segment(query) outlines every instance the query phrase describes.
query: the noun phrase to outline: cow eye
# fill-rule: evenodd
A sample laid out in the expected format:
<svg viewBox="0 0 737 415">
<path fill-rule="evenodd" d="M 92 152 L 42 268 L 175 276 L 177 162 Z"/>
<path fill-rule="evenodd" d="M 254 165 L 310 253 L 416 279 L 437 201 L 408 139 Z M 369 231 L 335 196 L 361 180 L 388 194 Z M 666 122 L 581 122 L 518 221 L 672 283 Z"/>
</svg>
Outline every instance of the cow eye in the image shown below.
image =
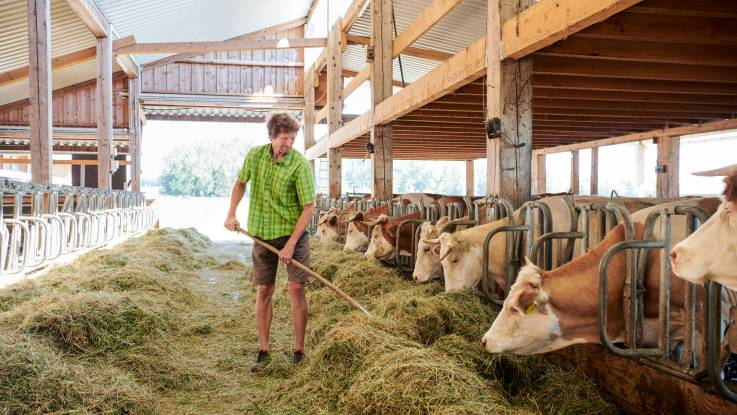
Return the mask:
<svg viewBox="0 0 737 415">
<path fill-rule="evenodd" d="M 457 257 L 453 257 L 451 260 L 451 262 L 456 263 L 458 262 L 458 258 Z"/>
<path fill-rule="evenodd" d="M 429 247 L 424 247 L 424 252 L 429 252 L 431 248 Z"/>
</svg>

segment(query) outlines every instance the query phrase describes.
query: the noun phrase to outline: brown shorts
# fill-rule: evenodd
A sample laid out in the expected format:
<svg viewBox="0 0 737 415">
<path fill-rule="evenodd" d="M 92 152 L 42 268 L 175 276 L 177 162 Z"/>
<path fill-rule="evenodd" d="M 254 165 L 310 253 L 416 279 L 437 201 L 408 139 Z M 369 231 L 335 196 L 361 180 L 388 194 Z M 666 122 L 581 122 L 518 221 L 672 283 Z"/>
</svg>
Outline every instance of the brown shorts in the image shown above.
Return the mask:
<svg viewBox="0 0 737 415">
<path fill-rule="evenodd" d="M 278 255 L 255 243 L 252 252 L 253 265 L 252 270 L 252 282 L 257 285 L 270 285 L 275 283 L 276 274 L 279 261 Z M 304 233 L 299 239 L 294 249 L 293 259 L 309 268 L 309 245 L 308 234 Z M 299 282 L 303 283 L 309 281 L 309 275 L 292 264 L 287 265 L 288 282 Z M 265 242 L 280 250 L 284 247 L 290 236 L 286 236 Z"/>
</svg>

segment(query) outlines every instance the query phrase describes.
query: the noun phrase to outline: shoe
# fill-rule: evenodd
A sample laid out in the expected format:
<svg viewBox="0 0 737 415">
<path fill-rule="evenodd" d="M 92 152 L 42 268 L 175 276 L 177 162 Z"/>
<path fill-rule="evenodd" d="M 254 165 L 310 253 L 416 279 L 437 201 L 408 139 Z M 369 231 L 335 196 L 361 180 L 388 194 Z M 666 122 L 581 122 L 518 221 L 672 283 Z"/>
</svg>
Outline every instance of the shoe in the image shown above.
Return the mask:
<svg viewBox="0 0 737 415">
<path fill-rule="evenodd" d="M 304 358 L 304 352 L 302 351 L 294 351 L 293 358 L 293 362 L 295 365 L 299 365 L 302 361 Z"/>
<path fill-rule="evenodd" d="M 252 373 L 257 373 L 267 366 L 271 363 L 271 359 L 269 351 L 259 350 L 257 355 L 256 362 L 252 365 L 251 370 Z"/>
</svg>

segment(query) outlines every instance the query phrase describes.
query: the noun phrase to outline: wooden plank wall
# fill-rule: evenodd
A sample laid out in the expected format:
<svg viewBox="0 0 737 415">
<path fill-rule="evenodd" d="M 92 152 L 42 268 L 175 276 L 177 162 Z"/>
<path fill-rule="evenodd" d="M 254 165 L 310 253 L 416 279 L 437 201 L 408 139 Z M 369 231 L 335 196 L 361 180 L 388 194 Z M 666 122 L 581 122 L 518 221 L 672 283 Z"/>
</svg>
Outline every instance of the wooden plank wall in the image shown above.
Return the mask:
<svg viewBox="0 0 737 415">
<path fill-rule="evenodd" d="M 270 50 L 258 50 L 215 52 L 195 55 L 177 62 L 145 69 L 142 72 L 142 92 L 147 93 L 210 94 L 227 95 L 264 95 L 270 86 L 273 95 L 292 96 L 303 96 L 303 66 L 269 66 L 264 63 L 304 63 L 303 49 L 272 49 Z M 298 27 L 264 37 L 264 39 L 291 38 L 302 38 L 304 34 L 304 27 Z M 201 62 L 227 62 L 233 63 L 221 64 L 210 64 Z"/>
<path fill-rule="evenodd" d="M 52 122 L 54 127 L 83 127 L 96 128 L 96 79 L 53 91 L 52 96 Z M 113 128 L 128 128 L 128 78 L 121 72 L 117 72 L 113 78 Z M 27 126 L 30 122 L 30 105 L 27 99 L 0 107 L 0 125 Z M 120 96 L 124 92 L 127 96 Z"/>
</svg>

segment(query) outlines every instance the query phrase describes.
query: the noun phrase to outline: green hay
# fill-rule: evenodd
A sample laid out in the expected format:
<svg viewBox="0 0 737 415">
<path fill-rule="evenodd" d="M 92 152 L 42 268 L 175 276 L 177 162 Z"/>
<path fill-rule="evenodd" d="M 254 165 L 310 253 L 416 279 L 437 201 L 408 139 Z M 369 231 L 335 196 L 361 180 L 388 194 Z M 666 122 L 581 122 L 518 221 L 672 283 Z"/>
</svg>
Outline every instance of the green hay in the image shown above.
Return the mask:
<svg viewBox="0 0 737 415">
<path fill-rule="evenodd" d="M 123 372 L 109 367 L 86 367 L 64 358 L 42 342 L 25 335 L 0 334 L 0 407 L 3 413 L 57 413 L 62 412 L 140 414 L 156 413 L 151 395 Z"/>
<path fill-rule="evenodd" d="M 61 349 L 71 354 L 99 355 L 126 349 L 141 345 L 154 336 L 161 336 L 161 331 L 173 328 L 173 316 L 161 311 L 157 312 L 127 296 L 116 293 L 88 292 L 69 295 L 46 295 L 30 301 L 5 314 L 0 320 L 0 324 L 13 326 L 22 332 L 44 335 Z"/>
</svg>

